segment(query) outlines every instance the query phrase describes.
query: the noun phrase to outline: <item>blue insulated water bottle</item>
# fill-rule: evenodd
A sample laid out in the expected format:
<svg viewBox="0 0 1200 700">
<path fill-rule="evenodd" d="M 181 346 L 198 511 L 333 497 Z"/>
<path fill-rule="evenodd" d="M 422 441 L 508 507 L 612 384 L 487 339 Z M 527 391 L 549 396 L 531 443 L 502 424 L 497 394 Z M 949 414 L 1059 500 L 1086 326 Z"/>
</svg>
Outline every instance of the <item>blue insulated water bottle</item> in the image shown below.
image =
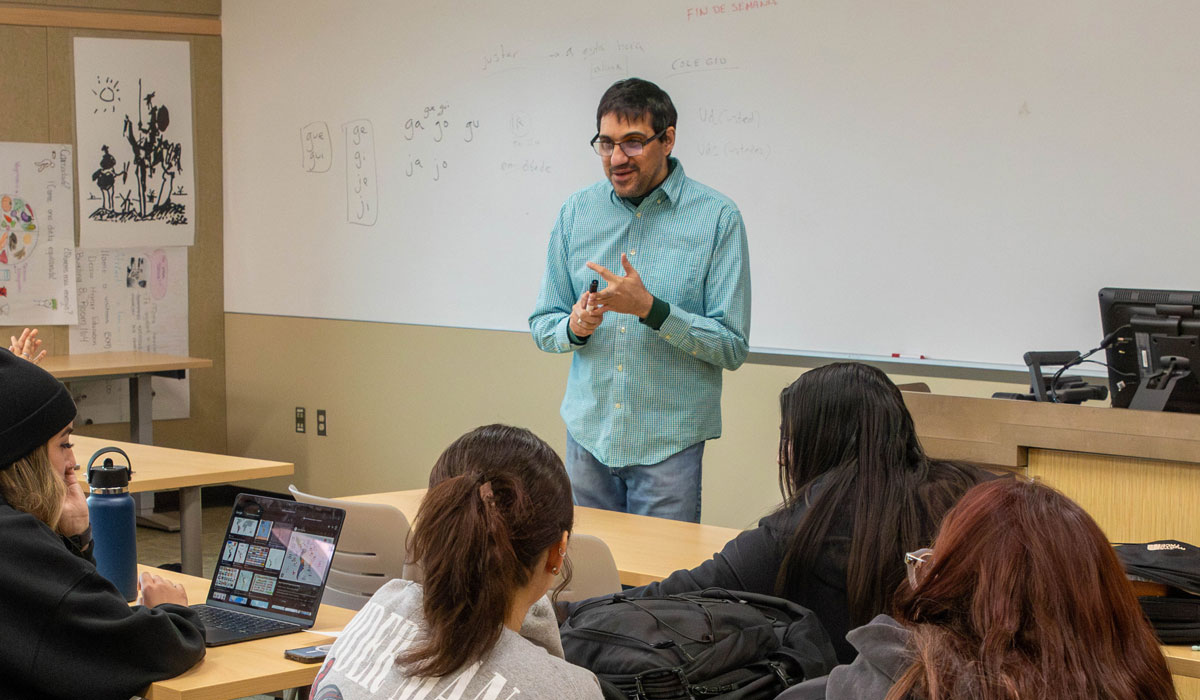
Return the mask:
<svg viewBox="0 0 1200 700">
<path fill-rule="evenodd" d="M 87 478 L 91 493 L 87 499 L 94 548 L 93 552 L 99 573 L 115 585 L 129 602 L 137 598 L 136 514 L 135 501 L 128 491 L 132 472 L 129 458 L 123 450 L 115 447 L 107 447 L 99 450 L 92 456 L 87 465 Z M 94 465 L 98 458 L 107 453 L 118 453 L 125 458 L 125 466 L 114 465 L 112 457 L 106 457 L 101 465 Z"/>
</svg>

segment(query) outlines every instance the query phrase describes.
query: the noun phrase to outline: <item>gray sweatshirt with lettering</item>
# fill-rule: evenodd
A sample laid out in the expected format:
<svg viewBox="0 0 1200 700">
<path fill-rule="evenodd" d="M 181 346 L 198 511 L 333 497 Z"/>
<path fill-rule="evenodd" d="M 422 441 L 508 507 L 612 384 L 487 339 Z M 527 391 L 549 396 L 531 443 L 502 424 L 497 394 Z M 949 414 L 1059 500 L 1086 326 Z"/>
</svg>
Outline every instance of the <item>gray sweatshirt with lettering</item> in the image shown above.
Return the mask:
<svg viewBox="0 0 1200 700">
<path fill-rule="evenodd" d="M 424 632 L 422 609 L 423 590 L 420 584 L 397 579 L 383 586 L 349 624 L 329 652 L 310 694 L 311 700 L 509 700 L 539 698 L 597 700 L 603 697 L 594 674 L 565 661 L 553 610 L 545 596 L 532 607 L 519 634 L 505 627 L 495 647 L 480 661 L 440 678 L 411 677 L 394 659 Z"/>
</svg>

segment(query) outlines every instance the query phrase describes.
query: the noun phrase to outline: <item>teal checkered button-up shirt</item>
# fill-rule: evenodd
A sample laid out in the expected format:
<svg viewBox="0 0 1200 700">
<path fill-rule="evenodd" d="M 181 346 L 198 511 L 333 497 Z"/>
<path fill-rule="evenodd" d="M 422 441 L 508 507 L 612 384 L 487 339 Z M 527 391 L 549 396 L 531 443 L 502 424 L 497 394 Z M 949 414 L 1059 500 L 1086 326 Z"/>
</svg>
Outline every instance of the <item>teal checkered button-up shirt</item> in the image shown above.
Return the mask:
<svg viewBox="0 0 1200 700">
<path fill-rule="evenodd" d="M 719 192 L 686 177 L 680 163 L 672 157 L 669 177 L 637 206 L 616 195 L 609 180 L 601 181 L 572 195 L 563 205 L 549 242 L 546 268 L 537 302 L 528 322 L 538 347 L 547 352 L 575 352 L 560 412 L 572 437 L 600 461 L 611 468 L 656 463 L 700 441 L 721 435 L 720 399 L 723 369 L 738 369 L 747 355 L 751 308 L 748 242 L 737 205 Z M 670 304 L 670 313 L 657 331 L 630 314 L 609 313 L 585 343 L 575 344 L 567 326 L 571 308 L 597 275 L 585 266 L 591 260 L 621 275 L 620 253 L 625 252 L 651 294 Z"/>
</svg>

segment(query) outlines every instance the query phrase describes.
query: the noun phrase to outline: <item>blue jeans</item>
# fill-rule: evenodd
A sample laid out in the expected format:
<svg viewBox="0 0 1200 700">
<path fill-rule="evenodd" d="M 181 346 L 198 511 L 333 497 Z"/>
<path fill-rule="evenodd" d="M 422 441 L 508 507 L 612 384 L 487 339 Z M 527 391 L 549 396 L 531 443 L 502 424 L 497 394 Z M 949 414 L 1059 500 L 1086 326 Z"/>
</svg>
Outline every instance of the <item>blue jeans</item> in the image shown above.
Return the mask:
<svg viewBox="0 0 1200 700">
<path fill-rule="evenodd" d="M 699 522 L 701 510 L 701 488 L 703 441 L 681 451 L 656 464 L 648 465 L 634 465 L 613 469 L 601 463 L 589 452 L 577 443 L 568 432 L 565 464 L 572 483 L 575 505 L 584 506 L 690 522 Z"/>
</svg>

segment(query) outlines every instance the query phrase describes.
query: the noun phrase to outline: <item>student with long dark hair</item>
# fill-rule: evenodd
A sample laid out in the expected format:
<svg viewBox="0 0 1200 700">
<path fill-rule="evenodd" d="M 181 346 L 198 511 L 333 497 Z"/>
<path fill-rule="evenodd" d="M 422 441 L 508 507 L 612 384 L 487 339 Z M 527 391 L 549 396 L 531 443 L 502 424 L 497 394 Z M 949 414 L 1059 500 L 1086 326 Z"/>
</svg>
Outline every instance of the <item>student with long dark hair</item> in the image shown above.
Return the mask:
<svg viewBox="0 0 1200 700">
<path fill-rule="evenodd" d="M 911 578 L 896 598 L 896 620 L 883 615 L 849 635 L 861 653 L 852 665 L 837 667 L 830 676 L 801 684 L 783 693 L 779 700 L 1021 700 L 1046 697 L 1061 700 L 1175 700 L 1176 694 L 1162 652 L 1120 564 L 1100 527 L 1077 504 L 1048 486 L 1021 480 L 1002 480 L 973 487 L 947 515 L 932 548 L 908 554 Z"/>
<path fill-rule="evenodd" d="M 892 595 L 904 577 L 902 554 L 930 542 L 943 514 L 973 485 L 988 475 L 970 466 L 932 460 L 924 453 L 900 391 L 881 370 L 859 363 L 836 363 L 807 371 L 781 393 L 781 434 L 779 446 L 779 481 L 784 500 L 778 510 L 728 543 L 722 551 L 696 569 L 678 571 L 662 581 L 629 591 L 625 595 L 664 595 L 714 587 L 778 595 L 813 610 L 827 630 L 842 663 L 850 661 L 856 652 L 844 639 L 847 631 L 892 608 Z"/>
<path fill-rule="evenodd" d="M 383 586 L 354 618 L 332 648 L 313 688 L 313 698 L 348 700 L 397 697 L 492 697 L 601 698 L 599 686 L 593 674 L 564 661 L 553 611 L 545 596 L 563 564 L 573 516 L 570 481 L 556 452 L 528 430 L 499 425 L 483 426 L 459 438 L 439 457 L 415 521 L 411 553 L 424 572 L 423 584 L 397 579 Z"/>
<path fill-rule="evenodd" d="M 98 573 L 94 561 L 88 508 L 77 475 L 71 440 L 76 408 L 66 386 L 32 363 L 0 348 L 0 648 L 0 697 L 13 698 L 126 700 L 152 682 L 180 674 L 205 655 L 203 628 L 180 586 L 148 572 L 140 580 L 143 605 L 130 607 L 116 587 Z M 34 337 L 28 331 L 12 345 L 31 360 L 40 359 Z"/>
</svg>

